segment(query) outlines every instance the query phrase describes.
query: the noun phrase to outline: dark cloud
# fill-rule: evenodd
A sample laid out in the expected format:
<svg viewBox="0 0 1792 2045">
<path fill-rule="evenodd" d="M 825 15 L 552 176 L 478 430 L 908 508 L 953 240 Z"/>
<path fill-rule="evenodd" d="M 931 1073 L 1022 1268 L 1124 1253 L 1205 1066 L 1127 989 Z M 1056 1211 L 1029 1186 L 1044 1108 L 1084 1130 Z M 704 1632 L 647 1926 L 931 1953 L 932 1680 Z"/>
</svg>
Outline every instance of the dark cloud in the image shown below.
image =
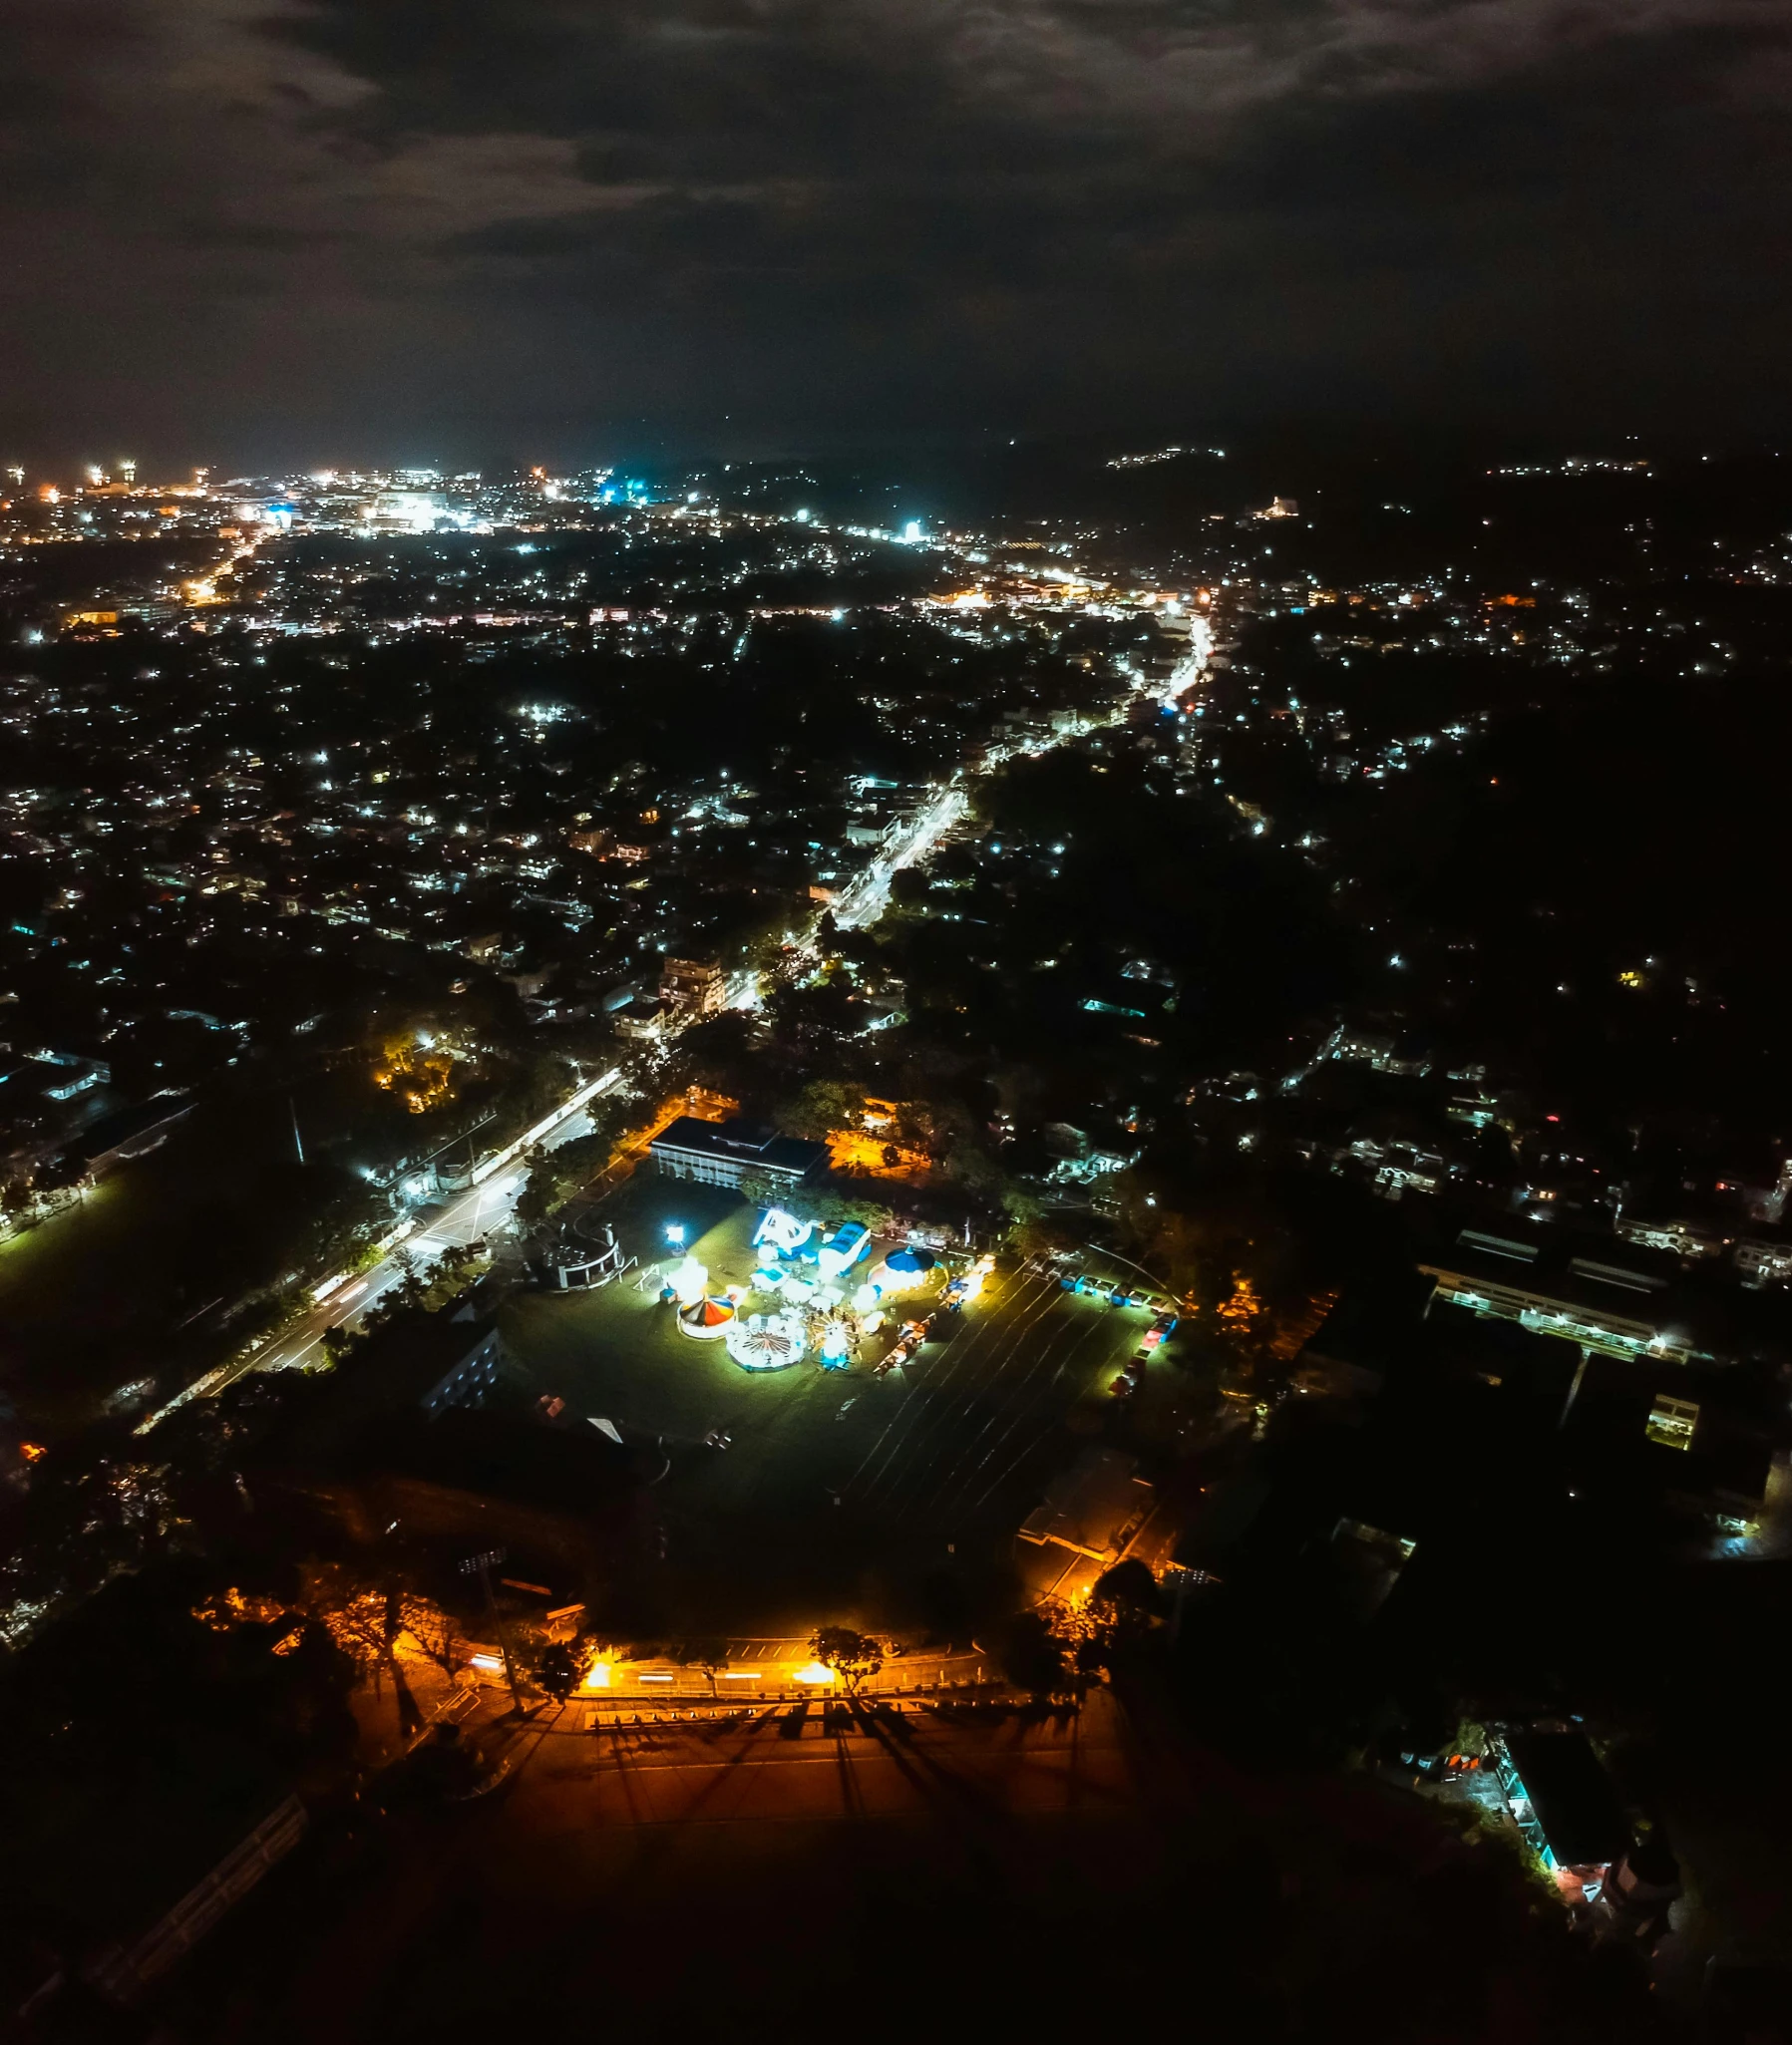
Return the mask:
<svg viewBox="0 0 1792 2045">
<path fill-rule="evenodd" d="M 0 262 L 11 289 L 0 345 L 0 440 L 50 456 L 110 445 L 317 455 L 590 451 L 645 416 L 692 440 L 719 429 L 764 442 L 954 424 L 1127 428 L 1279 411 L 1756 426 L 1780 422 L 1792 57 L 1783 0 L 0 0 Z"/>
</svg>

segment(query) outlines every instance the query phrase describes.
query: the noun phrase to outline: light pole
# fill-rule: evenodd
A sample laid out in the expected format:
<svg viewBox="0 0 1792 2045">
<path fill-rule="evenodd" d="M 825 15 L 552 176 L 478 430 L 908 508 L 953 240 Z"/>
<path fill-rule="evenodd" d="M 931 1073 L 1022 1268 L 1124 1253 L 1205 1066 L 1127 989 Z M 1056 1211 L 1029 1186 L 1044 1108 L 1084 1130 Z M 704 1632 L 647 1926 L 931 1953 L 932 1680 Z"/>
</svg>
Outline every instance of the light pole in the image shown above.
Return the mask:
<svg viewBox="0 0 1792 2045">
<path fill-rule="evenodd" d="M 521 1716 L 525 1710 L 521 1689 L 505 1627 L 499 1611 L 490 1576 L 490 1566 L 503 1563 L 509 1551 L 501 1547 L 483 1552 L 462 1562 L 461 1573 L 479 1576 L 484 1589 L 490 1614 L 497 1634 L 505 1670 L 517 1713 Z"/>
</svg>

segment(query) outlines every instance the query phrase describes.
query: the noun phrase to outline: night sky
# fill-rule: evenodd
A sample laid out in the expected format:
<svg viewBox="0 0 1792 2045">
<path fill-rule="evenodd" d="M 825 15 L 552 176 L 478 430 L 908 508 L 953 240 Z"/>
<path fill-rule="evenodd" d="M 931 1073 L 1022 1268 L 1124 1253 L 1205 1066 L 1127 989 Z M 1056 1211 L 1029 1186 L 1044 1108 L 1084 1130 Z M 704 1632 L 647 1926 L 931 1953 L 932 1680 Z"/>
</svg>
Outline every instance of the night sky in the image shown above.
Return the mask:
<svg viewBox="0 0 1792 2045">
<path fill-rule="evenodd" d="M 1291 418 L 1741 434 L 1784 425 L 1792 166 L 1792 7 L 1783 0 L 0 0 L 0 460 L 580 459 L 657 445 L 751 453 L 910 436 L 1098 431 L 1152 438 L 1197 424 Z"/>
</svg>

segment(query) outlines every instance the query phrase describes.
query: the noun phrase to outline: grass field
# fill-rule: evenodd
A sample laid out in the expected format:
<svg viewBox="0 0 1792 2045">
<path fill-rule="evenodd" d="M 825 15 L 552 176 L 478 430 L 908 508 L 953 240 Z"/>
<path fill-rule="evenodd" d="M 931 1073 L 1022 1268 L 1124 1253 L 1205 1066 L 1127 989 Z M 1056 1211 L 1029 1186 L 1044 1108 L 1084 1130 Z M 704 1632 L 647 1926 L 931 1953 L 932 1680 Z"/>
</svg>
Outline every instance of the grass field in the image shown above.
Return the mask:
<svg viewBox="0 0 1792 2045">
<path fill-rule="evenodd" d="M 348 1112 L 320 1083 L 313 1088 L 202 1100 L 162 1148 L 114 1173 L 81 1200 L 0 1245 L 0 1397 L 14 1405 L 26 1435 L 53 1442 L 107 1415 L 150 1409 L 238 1348 L 246 1331 L 227 1317 L 250 1294 L 303 1267 L 313 1221 L 342 1183 L 322 1162 L 322 1140 L 343 1124 Z M 312 1170 L 300 1169 L 293 1156 L 293 1100 L 312 1148 Z M 343 1092 L 341 1076 L 332 1075 L 327 1085 Z"/>
<path fill-rule="evenodd" d="M 195 1374 L 227 1349 L 227 1340 L 188 1320 L 194 1311 L 230 1297 L 231 1273 L 207 1252 L 221 1232 L 207 1206 L 215 1196 L 196 1180 L 180 1177 L 161 1154 L 118 1173 L 76 1203 L 0 1245 L 0 1394 L 15 1408 L 25 1434 L 53 1442 L 110 1412 L 136 1412 Z"/>
<path fill-rule="evenodd" d="M 1108 1425 L 1106 1387 L 1147 1325 L 1142 1314 L 1064 1293 L 1054 1280 L 997 1271 L 979 1296 L 907 1365 L 879 1380 L 864 1368 L 824 1373 L 812 1360 L 763 1377 L 739 1370 L 721 1346 L 679 1335 L 670 1309 L 629 1278 L 595 1293 L 518 1295 L 505 1309 L 504 1335 L 541 1389 L 559 1393 L 576 1412 L 613 1420 L 627 1436 L 662 1438 L 670 1469 L 653 1494 L 665 1529 L 668 1599 L 680 1624 L 726 1631 L 799 1631 L 829 1617 L 950 1631 L 1011 1595 L 1013 1532 L 1051 1478 Z M 650 1261 L 663 1252 L 666 1222 L 683 1222 L 714 1289 L 749 1276 L 754 1211 L 729 1194 L 641 1175 L 609 1206 L 625 1248 Z M 712 1429 L 733 1437 L 727 1451 L 702 1446 Z"/>
</svg>

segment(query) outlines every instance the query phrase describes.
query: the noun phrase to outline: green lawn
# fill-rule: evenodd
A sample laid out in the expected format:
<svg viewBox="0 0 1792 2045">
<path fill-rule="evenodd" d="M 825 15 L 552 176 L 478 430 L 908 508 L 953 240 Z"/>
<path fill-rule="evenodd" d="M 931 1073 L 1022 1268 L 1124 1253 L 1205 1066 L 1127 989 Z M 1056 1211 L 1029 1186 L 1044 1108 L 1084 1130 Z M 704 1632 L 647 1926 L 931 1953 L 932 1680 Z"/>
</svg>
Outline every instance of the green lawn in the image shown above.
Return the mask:
<svg viewBox="0 0 1792 2045">
<path fill-rule="evenodd" d="M 116 1394 L 122 1411 L 145 1405 L 164 1374 L 191 1365 L 191 1344 L 175 1334 L 180 1319 L 218 1294 L 181 1287 L 185 1274 L 168 1252 L 168 1228 L 182 1221 L 190 1200 L 158 1170 L 160 1158 L 124 1170 L 71 1206 L 0 1245 L 0 1380 L 27 1433 L 52 1440 L 95 1420 Z"/>
<path fill-rule="evenodd" d="M 669 1444 L 698 1442 L 714 1428 L 733 1431 L 739 1441 L 774 1424 L 822 1374 L 812 1362 L 781 1373 L 751 1375 L 732 1363 L 722 1342 L 700 1342 L 678 1332 L 673 1307 L 660 1303 L 653 1285 L 638 1290 L 639 1268 L 615 1284 L 590 1292 L 528 1292 L 514 1297 L 504 1310 L 505 1339 L 540 1383 L 590 1414 L 610 1418 L 629 1431 L 668 1436 Z M 726 1193 L 643 1177 L 603 1209 L 615 1222 L 625 1249 L 647 1266 L 675 1263 L 685 1251 L 666 1246 L 663 1230 L 673 1216 L 688 1230 L 686 1246 L 709 1269 L 711 1292 L 748 1280 L 756 1261 L 749 1243 L 757 1212 Z"/>
<path fill-rule="evenodd" d="M 406 1115 L 357 1067 L 317 1075 L 276 1092 L 208 1094 L 156 1152 L 121 1168 L 78 1203 L 0 1245 L 0 1394 L 14 1406 L 27 1436 L 54 1441 L 108 1414 L 147 1411 L 237 1350 L 250 1329 L 226 1316 L 253 1296 L 309 1268 L 317 1252 L 314 1225 L 346 1188 L 365 1193 L 361 1181 L 345 1178 L 337 1147 L 383 1133 L 419 1140 Z M 292 1134 L 295 1108 L 310 1166 L 297 1165 Z"/>
<path fill-rule="evenodd" d="M 594 1293 L 520 1294 L 504 1309 L 504 1336 L 541 1389 L 559 1394 L 576 1413 L 613 1420 L 626 1435 L 662 1437 L 671 1468 L 650 1495 L 666 1531 L 665 1608 L 641 1613 L 642 1628 L 796 1632 L 833 1617 L 957 1632 L 1010 1592 L 1013 1533 L 1046 1482 L 1108 1423 L 1106 1387 L 1148 1324 L 1144 1316 L 1062 1293 L 1052 1284 L 1001 1274 L 908 1367 L 878 1380 L 865 1368 L 824 1373 L 813 1360 L 763 1376 L 739 1370 L 720 1343 L 699 1343 L 677 1332 L 672 1309 L 629 1278 Z M 728 1194 L 640 1174 L 608 1207 L 626 1251 L 656 1260 L 667 1221 L 683 1222 L 714 1289 L 749 1278 L 754 1211 Z M 726 1452 L 702 1446 L 711 1429 L 733 1437 Z"/>
<path fill-rule="evenodd" d="M 0 1245 L 0 1388 L 15 1406 L 25 1433 L 52 1442 L 109 1413 L 138 1413 L 154 1406 L 240 1347 L 246 1330 L 224 1318 L 250 1295 L 304 1266 L 314 1219 L 343 1183 L 314 1150 L 309 1171 L 294 1161 L 289 1099 L 283 1093 L 202 1101 L 160 1149 L 114 1173 L 78 1202 Z"/>
</svg>

